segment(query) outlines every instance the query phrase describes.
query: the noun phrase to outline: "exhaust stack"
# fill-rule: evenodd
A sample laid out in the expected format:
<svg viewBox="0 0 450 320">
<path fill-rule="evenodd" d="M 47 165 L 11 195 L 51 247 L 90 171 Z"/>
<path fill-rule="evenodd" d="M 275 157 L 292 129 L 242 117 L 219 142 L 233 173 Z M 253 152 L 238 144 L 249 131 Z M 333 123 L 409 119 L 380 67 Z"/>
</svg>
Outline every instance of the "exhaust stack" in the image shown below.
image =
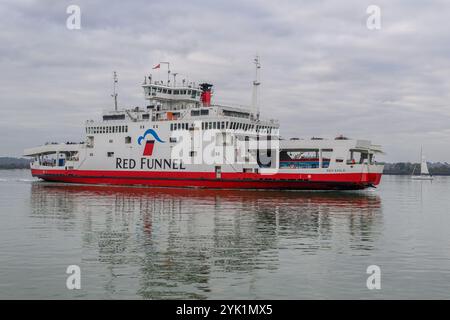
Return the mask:
<svg viewBox="0 0 450 320">
<path fill-rule="evenodd" d="M 199 84 L 202 91 L 200 99 L 204 107 L 208 107 L 211 105 L 212 89 L 211 89 L 213 85 L 211 84 L 205 83 Z"/>
</svg>

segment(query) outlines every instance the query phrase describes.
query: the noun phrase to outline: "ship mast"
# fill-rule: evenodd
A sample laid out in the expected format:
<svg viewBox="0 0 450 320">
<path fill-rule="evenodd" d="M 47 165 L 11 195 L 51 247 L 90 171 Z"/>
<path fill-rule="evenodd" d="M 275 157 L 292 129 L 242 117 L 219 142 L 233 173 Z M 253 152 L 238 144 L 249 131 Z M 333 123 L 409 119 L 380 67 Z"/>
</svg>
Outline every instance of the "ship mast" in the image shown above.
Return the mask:
<svg viewBox="0 0 450 320">
<path fill-rule="evenodd" d="M 261 84 L 259 80 L 259 70 L 261 66 L 258 55 L 257 54 L 254 60 L 255 68 L 255 79 L 253 82 L 252 102 L 252 108 L 255 115 L 256 117 L 259 113 L 258 100 L 258 86 Z"/>
<path fill-rule="evenodd" d="M 176 87 L 176 77 L 178 74 L 179 73 L 174 73 L 172 74 L 173 76 L 174 82 L 173 83 L 173 87 Z"/>
<path fill-rule="evenodd" d="M 115 70 L 113 73 L 113 94 L 111 95 L 114 99 L 115 112 L 116 111 L 118 110 L 117 97 L 118 95 L 116 91 L 116 87 L 118 82 L 117 74 Z"/>
<path fill-rule="evenodd" d="M 170 63 L 168 62 L 160 62 L 160 64 L 167 64 L 168 70 L 168 77 L 167 86 L 171 85 L 170 84 L 170 72 L 171 74 L 170 67 Z"/>
</svg>

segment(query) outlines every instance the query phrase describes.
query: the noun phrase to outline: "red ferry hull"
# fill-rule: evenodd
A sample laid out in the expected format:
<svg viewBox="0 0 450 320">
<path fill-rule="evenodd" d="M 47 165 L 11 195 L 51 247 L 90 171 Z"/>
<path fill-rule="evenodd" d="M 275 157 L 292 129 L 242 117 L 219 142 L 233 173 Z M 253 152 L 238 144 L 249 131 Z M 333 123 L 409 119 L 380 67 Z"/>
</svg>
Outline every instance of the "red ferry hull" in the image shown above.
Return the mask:
<svg viewBox="0 0 450 320">
<path fill-rule="evenodd" d="M 44 170 L 32 169 L 32 175 L 46 181 L 83 184 L 128 185 L 162 187 L 181 187 L 227 189 L 270 189 L 293 190 L 359 190 L 378 185 L 381 179 L 381 173 L 338 173 L 316 174 L 282 174 L 264 175 L 253 173 L 222 173 L 220 178 L 216 178 L 215 173 L 205 172 L 155 172 L 121 171 L 75 170 Z"/>
</svg>

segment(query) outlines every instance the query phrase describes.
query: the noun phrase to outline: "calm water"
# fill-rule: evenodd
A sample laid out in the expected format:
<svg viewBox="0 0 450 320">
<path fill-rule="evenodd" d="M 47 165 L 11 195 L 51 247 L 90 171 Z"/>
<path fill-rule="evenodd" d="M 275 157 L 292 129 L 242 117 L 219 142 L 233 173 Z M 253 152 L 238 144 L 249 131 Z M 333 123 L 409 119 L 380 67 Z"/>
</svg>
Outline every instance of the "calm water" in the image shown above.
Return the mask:
<svg viewBox="0 0 450 320">
<path fill-rule="evenodd" d="M 181 298 L 204 299 L 231 299 L 388 298 L 450 298 L 450 178 L 436 177 L 435 181 L 412 181 L 407 177 L 385 176 L 378 190 L 359 192 L 305 192 L 227 191 L 74 186 L 39 182 L 31 178 L 27 170 L 0 170 L 0 298 L 7 299 L 95 299 L 174 299 Z M 366 286 L 366 267 L 373 264 L 378 265 L 382 271 L 381 290 L 368 290 Z M 81 266 L 81 290 L 66 290 L 66 267 L 73 264 Z"/>
</svg>

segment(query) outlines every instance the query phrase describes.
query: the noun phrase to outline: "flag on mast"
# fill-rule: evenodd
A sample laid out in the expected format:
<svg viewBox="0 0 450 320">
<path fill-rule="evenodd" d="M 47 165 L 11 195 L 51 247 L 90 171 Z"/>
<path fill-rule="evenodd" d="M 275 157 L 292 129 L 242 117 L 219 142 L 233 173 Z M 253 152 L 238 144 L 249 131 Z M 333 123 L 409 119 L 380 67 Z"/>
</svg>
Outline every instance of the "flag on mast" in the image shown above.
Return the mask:
<svg viewBox="0 0 450 320">
<path fill-rule="evenodd" d="M 157 65 L 152 68 L 152 69 L 156 69 L 160 68 L 160 64 L 157 64 Z"/>
</svg>

